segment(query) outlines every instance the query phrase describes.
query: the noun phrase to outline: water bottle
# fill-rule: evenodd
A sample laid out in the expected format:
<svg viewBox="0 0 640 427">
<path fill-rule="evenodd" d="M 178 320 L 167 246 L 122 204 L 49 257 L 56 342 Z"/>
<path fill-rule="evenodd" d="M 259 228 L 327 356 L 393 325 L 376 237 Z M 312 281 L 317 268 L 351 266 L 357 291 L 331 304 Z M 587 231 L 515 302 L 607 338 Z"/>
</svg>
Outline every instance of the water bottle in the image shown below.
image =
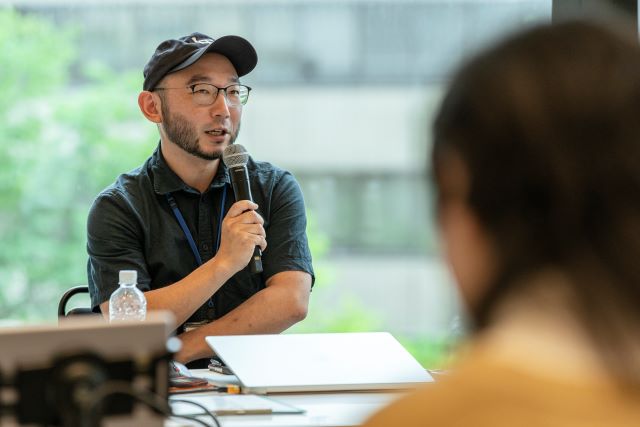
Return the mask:
<svg viewBox="0 0 640 427">
<path fill-rule="evenodd" d="M 143 293 L 136 287 L 137 281 L 137 271 L 129 270 L 121 270 L 119 273 L 119 288 L 112 293 L 109 302 L 109 316 L 111 322 L 117 321 L 136 320 L 140 321 L 145 320 L 146 314 L 146 299 Z"/>
</svg>

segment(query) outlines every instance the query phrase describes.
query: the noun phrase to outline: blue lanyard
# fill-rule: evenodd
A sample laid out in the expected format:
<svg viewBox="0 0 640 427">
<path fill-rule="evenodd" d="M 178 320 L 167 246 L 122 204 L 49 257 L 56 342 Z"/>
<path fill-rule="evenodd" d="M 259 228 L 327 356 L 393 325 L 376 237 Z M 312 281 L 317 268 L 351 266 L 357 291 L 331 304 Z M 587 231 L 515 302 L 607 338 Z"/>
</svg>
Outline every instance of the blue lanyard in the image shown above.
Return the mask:
<svg viewBox="0 0 640 427">
<path fill-rule="evenodd" d="M 190 247 L 199 266 L 203 264 L 202 260 L 192 235 L 187 226 L 183 216 L 180 211 L 174 198 L 171 193 L 167 193 L 166 198 L 184 234 L 188 241 Z M 224 211 L 227 187 L 225 183 L 223 187 L 223 192 L 221 200 L 220 214 L 219 219 L 216 246 L 216 254 L 220 246 L 222 224 L 224 217 Z M 208 307 L 213 308 L 213 297 L 211 297 L 208 302 Z"/>
<path fill-rule="evenodd" d="M 171 193 L 167 193 L 166 198 L 186 238 L 199 266 L 203 264 L 202 260 L 192 235 L 190 232 L 174 198 Z M 221 204 L 217 236 L 216 247 L 216 254 L 220 245 L 222 224 L 224 216 L 224 211 L 227 187 L 225 183 L 223 187 L 223 192 L 221 200 Z"/>
</svg>

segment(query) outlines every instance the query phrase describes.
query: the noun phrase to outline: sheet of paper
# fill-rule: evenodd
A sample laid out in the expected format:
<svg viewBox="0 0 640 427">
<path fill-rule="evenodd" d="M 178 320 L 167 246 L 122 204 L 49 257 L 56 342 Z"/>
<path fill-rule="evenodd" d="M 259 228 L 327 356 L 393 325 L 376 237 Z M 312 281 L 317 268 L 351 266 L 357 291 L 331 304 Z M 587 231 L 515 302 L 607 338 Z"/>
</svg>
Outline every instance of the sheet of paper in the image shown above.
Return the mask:
<svg viewBox="0 0 640 427">
<path fill-rule="evenodd" d="M 174 413 L 180 415 L 199 415 L 203 413 L 202 409 L 195 405 L 177 401 L 179 400 L 193 402 L 197 403 L 205 407 L 211 412 L 217 415 L 242 415 L 265 414 L 297 414 L 305 412 L 300 409 L 263 396 L 253 395 L 228 395 L 224 394 L 216 395 L 208 395 L 200 394 L 198 395 L 180 395 L 170 396 L 169 401 Z"/>
</svg>

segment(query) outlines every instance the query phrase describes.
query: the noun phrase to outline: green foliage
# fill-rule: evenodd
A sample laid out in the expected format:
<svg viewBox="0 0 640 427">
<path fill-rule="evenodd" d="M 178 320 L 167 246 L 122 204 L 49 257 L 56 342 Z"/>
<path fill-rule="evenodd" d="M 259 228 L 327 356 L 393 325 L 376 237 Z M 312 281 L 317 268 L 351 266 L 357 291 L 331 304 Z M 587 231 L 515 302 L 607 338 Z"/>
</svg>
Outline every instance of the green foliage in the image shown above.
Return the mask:
<svg viewBox="0 0 640 427">
<path fill-rule="evenodd" d="M 72 45 L 69 41 L 71 37 L 71 30 L 56 31 L 52 25 L 39 19 L 23 15 L 12 9 L 0 10 L 0 44 L 3 53 L 0 57 L 0 68 L 2 75 L 0 82 L 0 112 L 5 113 L 13 104 L 17 100 L 40 96 L 53 92 L 65 84 L 68 78 L 68 65 L 75 55 Z"/>
<path fill-rule="evenodd" d="M 440 369 L 447 368 L 449 364 L 452 351 L 452 344 L 450 340 L 439 338 L 417 338 L 413 337 L 397 336 L 398 341 L 426 368 L 431 369 Z"/>
<path fill-rule="evenodd" d="M 120 173 L 140 164 L 154 145 L 155 133 L 153 126 L 145 126 L 136 105 L 136 95 L 141 85 L 141 77 L 133 74 L 116 74 L 93 63 L 78 69 L 71 85 L 72 67 L 75 56 L 75 35 L 74 31 L 55 28 L 44 20 L 5 9 L 0 11 L 0 48 L 3 52 L 0 62 L 0 133 L 6 139 L 0 147 L 0 280 L 0 318 L 29 319 L 54 318 L 58 299 L 63 291 L 72 285 L 86 282 L 85 226 L 87 213 L 94 197 Z"/>
</svg>

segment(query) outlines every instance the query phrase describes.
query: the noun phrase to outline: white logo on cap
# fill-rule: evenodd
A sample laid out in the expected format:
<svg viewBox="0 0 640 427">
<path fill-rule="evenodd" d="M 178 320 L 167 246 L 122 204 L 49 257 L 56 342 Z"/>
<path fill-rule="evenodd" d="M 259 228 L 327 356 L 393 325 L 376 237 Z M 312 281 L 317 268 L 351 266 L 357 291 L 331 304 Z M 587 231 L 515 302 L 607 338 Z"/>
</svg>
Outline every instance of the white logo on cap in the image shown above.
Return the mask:
<svg viewBox="0 0 640 427">
<path fill-rule="evenodd" d="M 202 39 L 198 40 L 195 36 L 193 37 L 192 38 L 193 42 L 201 44 L 209 44 L 213 43 L 213 40 L 211 39 Z"/>
</svg>

